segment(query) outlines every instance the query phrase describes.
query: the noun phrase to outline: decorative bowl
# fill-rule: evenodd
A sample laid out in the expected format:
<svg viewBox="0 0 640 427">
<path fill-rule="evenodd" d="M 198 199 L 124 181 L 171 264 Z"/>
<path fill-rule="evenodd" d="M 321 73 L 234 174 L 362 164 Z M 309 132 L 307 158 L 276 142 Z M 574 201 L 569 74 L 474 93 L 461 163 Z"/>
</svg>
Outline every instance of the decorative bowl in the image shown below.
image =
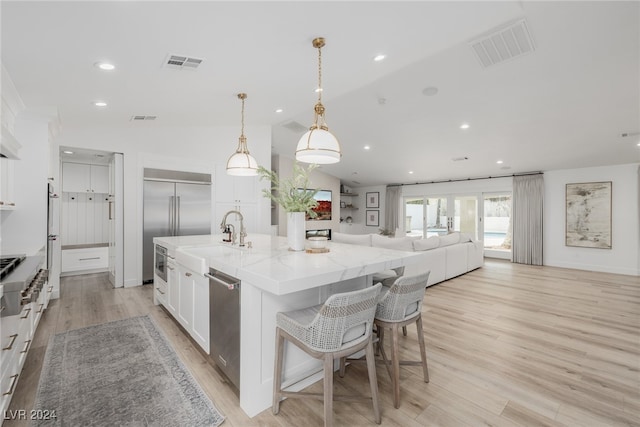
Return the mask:
<svg viewBox="0 0 640 427">
<path fill-rule="evenodd" d="M 321 249 L 326 247 L 327 243 L 327 237 L 321 236 L 313 236 L 315 237 L 310 237 L 307 239 L 309 244 L 309 247 L 313 249 Z"/>
</svg>

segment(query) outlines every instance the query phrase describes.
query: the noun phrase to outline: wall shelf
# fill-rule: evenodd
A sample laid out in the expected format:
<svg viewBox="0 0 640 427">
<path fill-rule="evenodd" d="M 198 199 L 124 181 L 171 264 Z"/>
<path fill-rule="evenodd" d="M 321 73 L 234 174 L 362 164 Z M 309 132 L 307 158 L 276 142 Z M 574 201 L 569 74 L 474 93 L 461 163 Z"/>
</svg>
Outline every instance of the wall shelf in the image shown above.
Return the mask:
<svg viewBox="0 0 640 427">
<path fill-rule="evenodd" d="M 340 193 L 340 196 L 352 197 L 353 196 L 357 196 L 360 194 L 354 193 Z"/>
</svg>

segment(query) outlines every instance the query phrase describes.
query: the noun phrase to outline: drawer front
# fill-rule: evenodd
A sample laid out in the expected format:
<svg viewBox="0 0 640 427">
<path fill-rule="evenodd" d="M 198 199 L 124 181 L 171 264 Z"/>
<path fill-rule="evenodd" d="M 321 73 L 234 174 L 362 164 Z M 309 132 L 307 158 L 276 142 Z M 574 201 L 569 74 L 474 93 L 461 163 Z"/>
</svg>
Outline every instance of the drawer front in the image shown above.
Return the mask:
<svg viewBox="0 0 640 427">
<path fill-rule="evenodd" d="M 62 250 L 62 272 L 80 271 L 84 270 L 103 269 L 108 268 L 108 247 L 101 247 L 99 248 L 73 249 Z"/>
<path fill-rule="evenodd" d="M 167 284 L 156 276 L 153 284 L 154 288 L 154 294 L 157 301 L 159 303 L 166 307 L 167 303 L 167 293 L 168 289 Z"/>
<path fill-rule="evenodd" d="M 2 322 L 0 332 L 1 332 L 0 343 L 0 373 L 4 374 L 9 368 L 9 366 L 14 360 L 21 342 L 24 341 L 23 336 L 20 335 L 19 330 L 18 315 L 6 317 L 1 319 Z"/>
</svg>

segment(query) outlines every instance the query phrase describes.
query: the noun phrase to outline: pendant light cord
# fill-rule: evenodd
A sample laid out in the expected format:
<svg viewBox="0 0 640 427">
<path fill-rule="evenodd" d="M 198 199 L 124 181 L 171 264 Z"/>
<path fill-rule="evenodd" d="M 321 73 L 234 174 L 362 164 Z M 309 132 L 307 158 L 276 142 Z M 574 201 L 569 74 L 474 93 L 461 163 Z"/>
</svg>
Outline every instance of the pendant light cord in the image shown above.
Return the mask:
<svg viewBox="0 0 640 427">
<path fill-rule="evenodd" d="M 244 113 L 245 103 L 245 99 L 243 96 L 241 99 L 242 103 L 241 122 L 241 137 L 244 137 Z"/>
<path fill-rule="evenodd" d="M 318 47 L 318 101 L 321 102 L 322 98 L 322 64 L 321 47 Z"/>
</svg>

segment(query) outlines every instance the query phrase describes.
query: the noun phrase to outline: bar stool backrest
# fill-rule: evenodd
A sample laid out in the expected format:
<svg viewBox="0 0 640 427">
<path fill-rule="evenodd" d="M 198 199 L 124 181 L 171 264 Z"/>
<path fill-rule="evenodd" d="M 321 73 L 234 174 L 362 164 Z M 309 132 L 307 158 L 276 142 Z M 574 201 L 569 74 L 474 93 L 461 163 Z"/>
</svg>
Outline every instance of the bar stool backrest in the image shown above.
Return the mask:
<svg viewBox="0 0 640 427">
<path fill-rule="evenodd" d="M 324 352 L 331 352 L 350 347 L 360 343 L 369 338 L 371 332 L 379 294 L 382 285 L 378 284 L 374 286 L 356 291 L 333 294 L 328 298 L 306 330 L 306 336 L 297 338 L 305 343 L 314 350 Z"/>
<path fill-rule="evenodd" d="M 421 311 L 425 290 L 430 272 L 429 270 L 425 273 L 414 276 L 405 276 L 398 278 L 381 299 L 378 304 L 375 317 L 383 321 L 394 322 L 405 320 L 417 315 Z"/>
</svg>

